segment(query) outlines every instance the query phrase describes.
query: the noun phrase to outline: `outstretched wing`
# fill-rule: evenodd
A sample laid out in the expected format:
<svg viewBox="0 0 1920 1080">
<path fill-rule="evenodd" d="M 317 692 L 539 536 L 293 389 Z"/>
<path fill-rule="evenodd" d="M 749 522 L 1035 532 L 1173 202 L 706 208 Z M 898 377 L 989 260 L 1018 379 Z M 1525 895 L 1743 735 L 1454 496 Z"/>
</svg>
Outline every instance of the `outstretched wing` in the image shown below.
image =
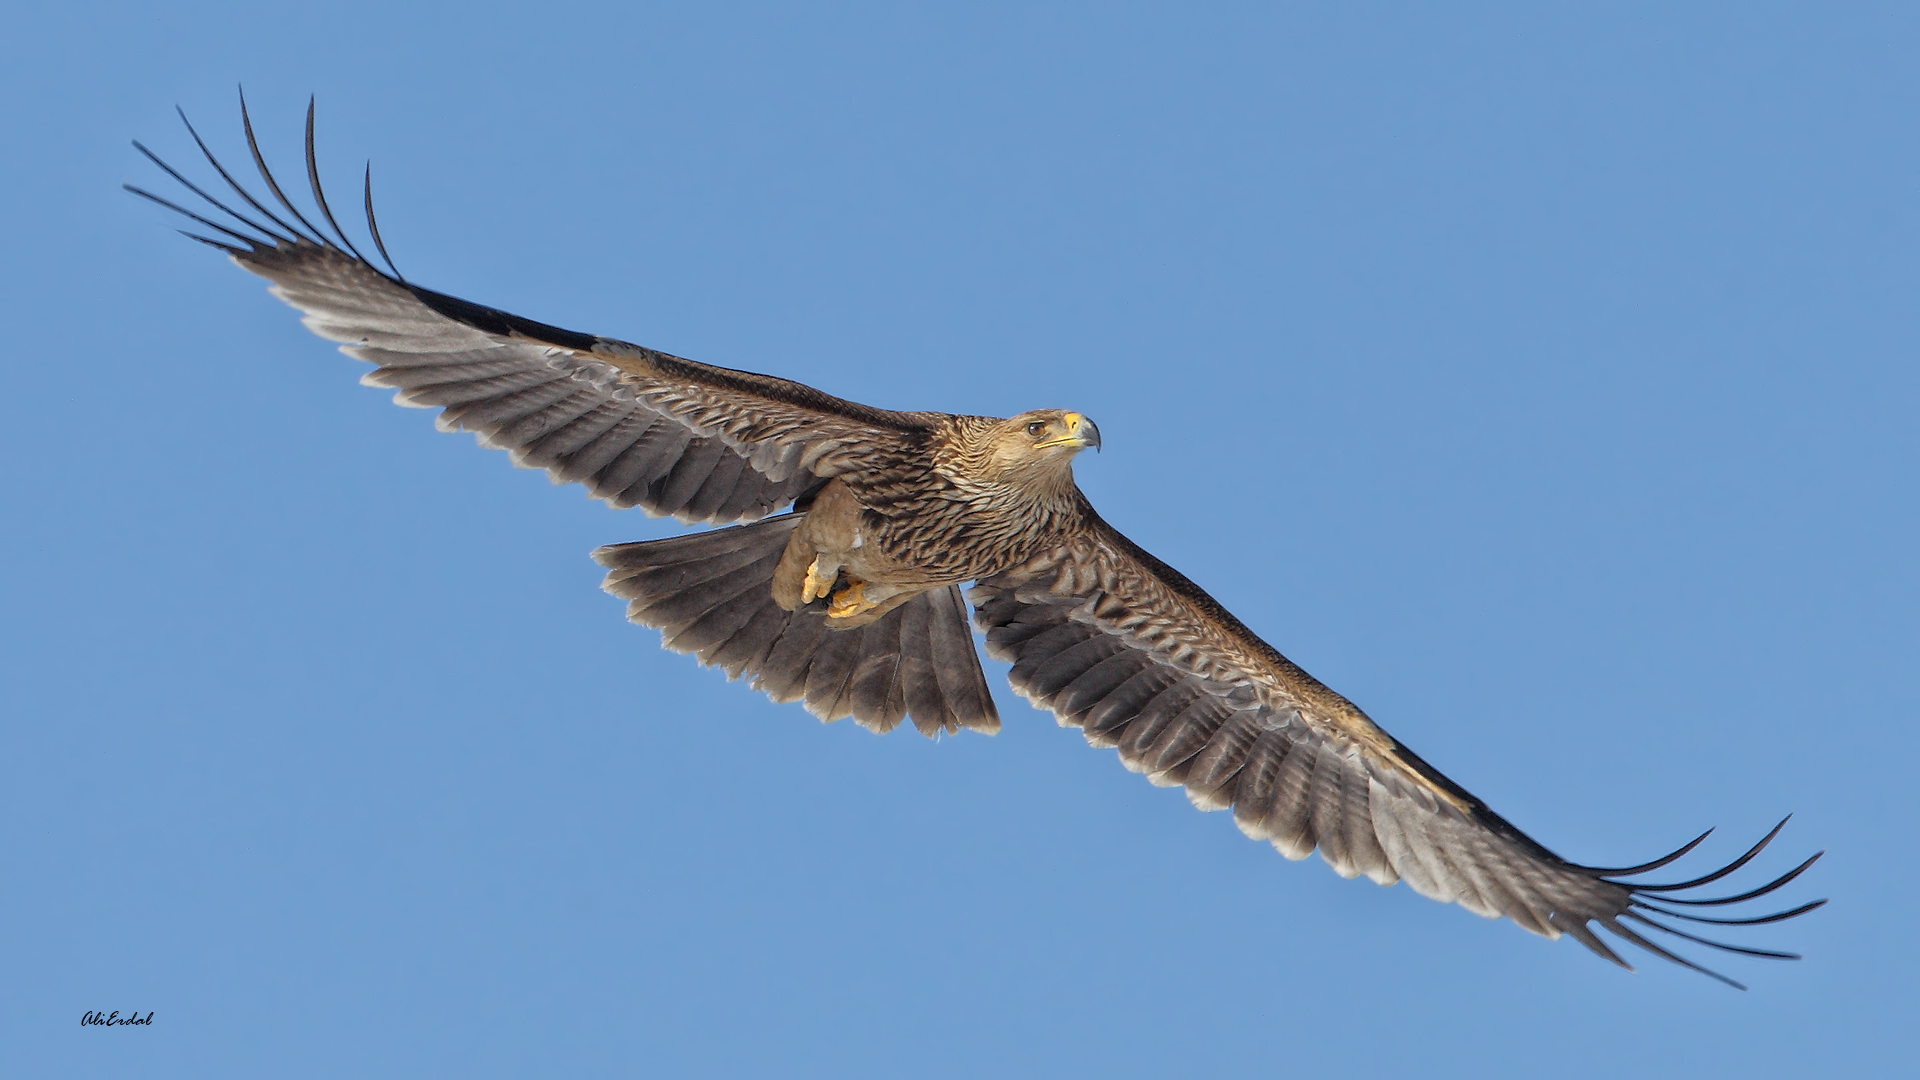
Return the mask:
<svg viewBox="0 0 1920 1080">
<path fill-rule="evenodd" d="M 313 201 L 339 243 L 309 222 L 282 192 L 260 154 L 241 102 L 247 141 L 265 186 L 291 223 L 236 183 L 194 132 L 193 137 L 216 172 L 257 217 L 249 217 L 221 203 L 136 142 L 136 147 L 206 204 L 211 218 L 137 188 L 128 189 L 178 212 L 218 234 L 196 238 L 227 252 L 238 265 L 273 282 L 271 292 L 304 313 L 304 324 L 349 355 L 376 365 L 361 381 L 395 389 L 399 405 L 442 408 L 440 428 L 472 431 L 483 446 L 508 450 L 517 466 L 544 469 L 556 483 L 581 482 L 596 499 L 690 522 L 725 523 L 755 519 L 787 506 L 843 470 L 877 468 L 927 437 L 929 415 L 881 410 L 842 400 L 796 382 L 706 365 L 612 339 L 565 330 L 418 287 L 362 258 L 335 221 L 321 189 L 314 153 L 312 104 L 307 114 L 307 166 Z M 366 204 L 369 230 L 383 258 L 386 254 L 373 217 L 369 177 Z"/>
<path fill-rule="evenodd" d="M 1771 883 L 1736 896 L 1703 899 L 1670 895 L 1718 880 L 1745 865 L 1779 832 L 1780 826 L 1733 864 L 1691 881 L 1642 885 L 1624 880 L 1674 862 L 1706 837 L 1642 866 L 1608 870 L 1569 863 L 1525 835 L 1400 744 L 1356 708 L 1267 645 L 1193 583 L 1122 536 L 1088 509 L 1090 527 L 1060 548 L 978 583 L 969 595 L 990 656 L 1012 663 L 1012 688 L 1100 747 L 1117 747 L 1122 763 L 1160 786 L 1184 785 L 1193 804 L 1205 810 L 1232 809 L 1236 824 L 1251 837 L 1266 840 L 1291 860 L 1316 851 L 1342 876 L 1366 875 L 1382 885 L 1404 880 L 1417 892 L 1492 917 L 1503 916 L 1549 939 L 1567 933 L 1607 960 L 1628 966 L 1592 929 L 1590 923 L 1665 958 L 1732 983 L 1650 941 L 1627 922 L 1747 955 L 1794 959 L 1790 954 L 1710 942 L 1659 922 L 1653 915 L 1724 924 L 1757 924 L 1792 918 L 1825 901 L 1753 918 L 1706 918 L 1661 906 L 1701 907 L 1735 903 L 1771 893 L 1807 869 L 1813 858 Z"/>
</svg>

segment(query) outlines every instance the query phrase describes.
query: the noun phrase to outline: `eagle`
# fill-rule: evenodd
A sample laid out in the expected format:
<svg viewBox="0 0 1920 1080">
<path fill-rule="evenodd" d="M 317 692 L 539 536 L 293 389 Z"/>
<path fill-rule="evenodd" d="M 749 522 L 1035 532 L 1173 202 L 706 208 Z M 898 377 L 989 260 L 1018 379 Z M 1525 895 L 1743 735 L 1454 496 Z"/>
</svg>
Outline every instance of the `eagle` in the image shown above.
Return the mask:
<svg viewBox="0 0 1920 1080">
<path fill-rule="evenodd" d="M 1073 481 L 1074 456 L 1102 444 L 1098 426 L 1082 412 L 1045 408 L 1005 418 L 875 409 L 787 379 L 709 365 L 608 337 L 567 330 L 431 290 L 406 280 L 388 255 L 374 216 L 370 164 L 364 182 L 367 233 L 385 269 L 365 258 L 336 222 L 319 180 L 311 99 L 305 123 L 310 218 L 287 197 L 261 155 L 242 97 L 242 131 L 272 207 L 232 177 L 181 113 L 198 150 L 244 209 L 220 201 L 136 141 L 135 148 L 203 203 L 194 210 L 129 184 L 126 189 L 185 217 L 213 235 L 185 231 L 271 283 L 271 293 L 301 312 L 306 327 L 372 367 L 361 382 L 394 390 L 397 404 L 441 410 L 436 421 L 614 506 L 716 527 L 672 538 L 603 547 L 593 553 L 631 621 L 660 630 L 663 644 L 829 722 L 843 718 L 881 734 L 909 719 L 922 734 L 997 731 L 1000 720 L 975 647 L 976 629 L 989 656 L 1009 664 L 1012 690 L 1158 786 L 1180 786 L 1200 810 L 1228 810 L 1242 832 L 1296 861 L 1316 851 L 1339 875 L 1395 884 L 1552 939 L 1567 934 L 1605 960 L 1633 969 L 1597 931 L 1741 989 L 1741 984 L 1669 949 L 1648 931 L 1747 956 L 1797 960 L 1794 954 L 1715 941 L 1674 925 L 1675 920 L 1737 927 L 1778 922 L 1815 910 L 1824 899 L 1759 916 L 1702 913 L 1772 894 L 1808 870 L 1819 853 L 1772 881 L 1726 896 L 1694 892 L 1743 868 L 1782 831 L 1784 819 L 1734 862 L 1686 880 L 1654 883 L 1644 877 L 1690 853 L 1710 832 L 1641 865 L 1607 868 L 1570 863 L 1516 828 L 1266 642 L 1187 577 L 1130 541 L 1098 514 Z"/>
</svg>

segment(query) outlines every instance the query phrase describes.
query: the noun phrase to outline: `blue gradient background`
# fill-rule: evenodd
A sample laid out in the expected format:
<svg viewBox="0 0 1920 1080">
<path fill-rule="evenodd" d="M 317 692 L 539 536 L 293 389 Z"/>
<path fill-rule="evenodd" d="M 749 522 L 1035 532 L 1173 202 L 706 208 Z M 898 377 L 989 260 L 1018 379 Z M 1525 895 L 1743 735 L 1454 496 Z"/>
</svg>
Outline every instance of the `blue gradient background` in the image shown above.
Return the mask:
<svg viewBox="0 0 1920 1080">
<path fill-rule="evenodd" d="M 1043 6 L 230 5 L 15 7 L 0 42 L 7 422 L 0 426 L 0 1068 L 11 1076 L 458 1076 L 1895 1075 L 1913 1067 L 1917 416 L 1920 412 L 1920 14 L 1906 4 Z M 932 741 L 819 724 L 661 649 L 598 589 L 590 548 L 678 529 L 588 501 L 389 404 L 288 310 L 117 184 L 166 185 L 125 140 L 191 164 L 175 101 L 239 164 L 234 83 L 246 83 L 269 157 L 294 180 L 305 95 L 320 95 L 322 160 L 342 205 L 371 156 L 387 243 L 411 278 L 477 301 L 891 406 L 998 413 L 1061 405 L 1096 417 L 1108 444 L 1078 475 L 1103 514 L 1524 829 L 1577 861 L 1632 863 L 1718 824 L 1700 867 L 1798 813 L 1751 881 L 1823 846 L 1829 857 L 1785 899 L 1835 898 L 1826 911 L 1743 939 L 1806 951 L 1798 965 L 1722 959 L 1749 994 L 1655 962 L 1631 977 L 1562 942 L 1276 856 L 1001 692 L 1003 734 Z M 156 1012 L 152 1029 L 82 1029 L 86 1009 Z"/>
</svg>

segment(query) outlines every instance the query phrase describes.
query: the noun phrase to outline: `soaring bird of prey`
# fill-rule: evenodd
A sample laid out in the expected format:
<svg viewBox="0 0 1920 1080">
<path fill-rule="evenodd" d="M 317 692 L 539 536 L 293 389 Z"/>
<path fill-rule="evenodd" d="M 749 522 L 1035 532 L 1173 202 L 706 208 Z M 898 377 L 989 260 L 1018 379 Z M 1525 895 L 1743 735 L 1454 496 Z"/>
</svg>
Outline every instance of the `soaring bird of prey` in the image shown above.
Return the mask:
<svg viewBox="0 0 1920 1080">
<path fill-rule="evenodd" d="M 1725 897 L 1692 893 L 1741 869 L 1779 833 L 1784 821 L 1733 863 L 1685 881 L 1647 884 L 1642 877 L 1683 857 L 1706 837 L 1636 867 L 1599 868 L 1566 861 L 1514 827 L 1256 635 L 1192 581 L 1131 542 L 1098 515 L 1072 479 L 1074 455 L 1101 442 L 1098 426 L 1079 412 L 1046 408 L 1006 419 L 872 408 L 785 379 L 712 366 L 621 341 L 544 324 L 408 283 L 386 255 L 365 183 L 367 230 L 386 271 L 362 257 L 327 207 L 314 154 L 312 102 L 307 113 L 306 166 L 317 226 L 285 195 L 261 157 L 242 101 L 243 131 L 272 207 L 234 180 L 188 123 L 193 140 L 244 210 L 224 204 L 135 142 L 135 147 L 205 204 L 197 212 L 131 186 L 213 234 L 191 234 L 272 283 L 270 292 L 303 313 L 305 326 L 373 367 L 362 382 L 395 389 L 399 405 L 442 408 L 437 421 L 613 505 L 719 527 L 670 539 L 607 546 L 593 553 L 632 621 L 661 630 L 664 644 L 828 721 L 844 718 L 882 734 L 909 718 L 922 733 L 997 730 L 1000 721 L 974 647 L 977 628 L 991 657 L 1011 663 L 1011 688 L 1158 786 L 1182 785 L 1197 808 L 1230 811 L 1236 826 L 1296 861 L 1315 851 L 1340 875 L 1394 883 L 1553 939 L 1565 933 L 1605 959 L 1630 967 L 1595 930 L 1737 986 L 1646 936 L 1648 930 L 1754 957 L 1795 958 L 1793 954 L 1709 941 L 1669 921 L 1755 926 L 1803 915 L 1825 901 L 1743 918 L 1700 912 L 1769 895 L 1803 873 L 1818 854 L 1771 882 Z"/>
</svg>

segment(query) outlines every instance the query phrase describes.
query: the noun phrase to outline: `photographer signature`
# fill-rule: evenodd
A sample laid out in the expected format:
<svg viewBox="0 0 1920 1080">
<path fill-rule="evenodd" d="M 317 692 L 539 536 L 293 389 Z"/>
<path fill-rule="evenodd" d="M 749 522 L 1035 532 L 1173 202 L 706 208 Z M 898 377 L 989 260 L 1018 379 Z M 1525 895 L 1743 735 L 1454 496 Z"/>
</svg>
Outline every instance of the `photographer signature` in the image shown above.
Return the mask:
<svg viewBox="0 0 1920 1080">
<path fill-rule="evenodd" d="M 129 1025 L 148 1026 L 152 1025 L 154 1012 L 150 1011 L 143 1017 L 135 1014 L 122 1018 L 117 1010 L 107 1015 L 96 1011 L 86 1011 L 81 1022 L 82 1026 L 116 1026 Z"/>
</svg>

